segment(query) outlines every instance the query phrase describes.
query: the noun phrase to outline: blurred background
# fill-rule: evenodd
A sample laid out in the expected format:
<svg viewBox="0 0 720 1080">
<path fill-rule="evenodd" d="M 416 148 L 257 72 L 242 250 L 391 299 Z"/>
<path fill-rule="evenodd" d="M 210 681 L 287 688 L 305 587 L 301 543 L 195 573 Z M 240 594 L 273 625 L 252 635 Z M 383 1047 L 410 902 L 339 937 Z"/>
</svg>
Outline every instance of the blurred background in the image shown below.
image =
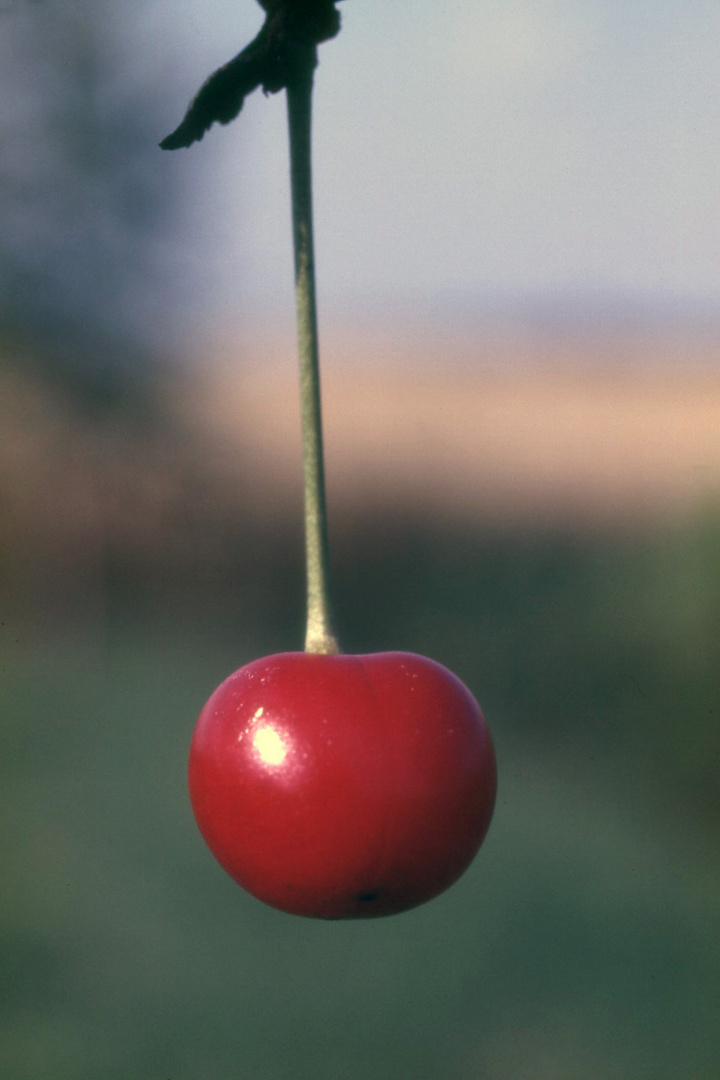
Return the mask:
<svg viewBox="0 0 720 1080">
<path fill-rule="evenodd" d="M 237 123 L 174 155 L 156 149 L 205 77 L 258 30 L 263 12 L 249 0 L 4 0 L 0 5 L 0 224 L 0 588 L 3 877 L 0 893 L 2 1074 L 10 1080 L 361 1080 L 710 1080 L 718 1075 L 720 979 L 720 215 L 717 210 L 720 9 L 708 0 L 415 1 L 346 0 L 342 35 L 322 48 L 316 95 L 315 191 L 331 534 L 339 628 L 347 652 L 407 648 L 448 664 L 480 699 L 495 736 L 501 776 L 496 818 L 476 863 L 447 895 L 400 917 L 364 923 L 318 924 L 265 909 L 226 878 L 198 837 L 185 792 L 185 762 L 194 721 L 209 692 L 232 670 L 258 655 L 301 647 L 304 616 L 299 443 L 284 98 L 252 96 Z"/>
</svg>

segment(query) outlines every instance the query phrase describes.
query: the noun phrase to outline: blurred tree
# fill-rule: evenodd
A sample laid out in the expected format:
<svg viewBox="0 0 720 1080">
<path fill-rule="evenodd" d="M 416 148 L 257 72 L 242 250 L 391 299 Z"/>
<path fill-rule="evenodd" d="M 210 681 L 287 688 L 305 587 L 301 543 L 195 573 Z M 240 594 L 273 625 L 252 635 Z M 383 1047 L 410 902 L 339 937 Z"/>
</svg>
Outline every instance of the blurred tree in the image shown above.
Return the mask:
<svg viewBox="0 0 720 1080">
<path fill-rule="evenodd" d="M 0 84 L 4 106 L 0 129 L 4 152 L 0 166 L 0 226 L 4 240 L 0 258 L 0 336 L 42 367 L 85 405 L 95 409 L 135 397 L 150 354 L 161 284 L 158 251 L 173 212 L 172 172 L 158 149 L 147 77 L 135 70 L 132 53 L 136 6 L 130 3 L 120 18 L 104 5 L 56 0 L 52 3 L 17 5 L 1 14 Z"/>
</svg>

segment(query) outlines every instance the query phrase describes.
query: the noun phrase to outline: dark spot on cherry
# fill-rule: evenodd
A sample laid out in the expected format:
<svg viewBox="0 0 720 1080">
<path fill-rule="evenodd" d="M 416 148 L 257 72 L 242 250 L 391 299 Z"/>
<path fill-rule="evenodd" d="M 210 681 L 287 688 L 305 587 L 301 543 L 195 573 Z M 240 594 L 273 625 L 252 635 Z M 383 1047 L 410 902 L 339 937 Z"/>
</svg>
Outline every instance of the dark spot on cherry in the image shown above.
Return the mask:
<svg viewBox="0 0 720 1080">
<path fill-rule="evenodd" d="M 358 896 L 358 901 L 362 903 L 371 902 L 377 900 L 379 895 L 378 891 L 370 891 L 368 892 L 360 893 Z"/>
</svg>

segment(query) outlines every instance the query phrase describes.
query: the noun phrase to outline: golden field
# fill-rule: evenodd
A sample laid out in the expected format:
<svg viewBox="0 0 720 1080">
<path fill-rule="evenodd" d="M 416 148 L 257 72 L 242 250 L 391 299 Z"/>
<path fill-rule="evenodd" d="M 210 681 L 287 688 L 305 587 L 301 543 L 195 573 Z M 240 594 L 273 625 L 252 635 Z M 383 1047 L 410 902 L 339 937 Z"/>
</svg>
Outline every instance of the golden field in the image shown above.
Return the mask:
<svg viewBox="0 0 720 1080">
<path fill-rule="evenodd" d="M 517 527 L 626 530 L 695 516 L 720 498 L 720 344 L 692 340 L 531 338 L 411 337 L 392 330 L 355 335 L 335 329 L 326 335 L 323 353 L 323 398 L 331 530 L 370 514 L 386 512 L 473 528 Z M 4 519 L 0 531 L 6 578 L 47 576 L 52 581 L 88 573 L 109 545 L 133 558 L 175 563 L 207 558 L 250 517 L 262 524 L 297 513 L 301 499 L 301 453 L 295 348 L 293 337 L 268 332 L 208 350 L 214 359 L 165 369 L 152 382 L 153 405 L 143 420 L 131 410 L 98 415 L 84 413 L 70 397 L 41 378 L 37 370 L 8 356 L 1 377 L 0 485 Z"/>
<path fill-rule="evenodd" d="M 481 524 L 494 522 L 553 523 L 598 526 L 655 520 L 690 513 L 720 496 L 720 347 L 697 341 L 594 340 L 407 341 L 389 334 L 382 340 L 351 340 L 339 333 L 330 335 L 323 354 L 323 392 L 328 482 L 331 500 L 338 510 L 384 505 Z M 241 361 L 233 355 L 206 368 L 181 395 L 184 420 L 225 459 L 241 470 L 258 505 L 293 496 L 299 485 L 300 441 L 293 340 L 255 341 L 245 345 Z"/>
</svg>

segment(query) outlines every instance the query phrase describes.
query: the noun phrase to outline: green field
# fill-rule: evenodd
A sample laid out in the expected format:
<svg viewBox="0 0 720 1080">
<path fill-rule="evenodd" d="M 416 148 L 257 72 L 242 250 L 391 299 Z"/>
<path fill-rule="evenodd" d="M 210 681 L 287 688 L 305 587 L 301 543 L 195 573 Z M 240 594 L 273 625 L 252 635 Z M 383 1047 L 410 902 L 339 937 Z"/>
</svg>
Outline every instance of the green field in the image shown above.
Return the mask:
<svg viewBox="0 0 720 1080">
<path fill-rule="evenodd" d="M 336 548 L 337 602 L 346 650 L 403 648 L 431 655 L 456 670 L 482 702 L 496 738 L 501 783 L 495 820 L 481 854 L 463 879 L 440 899 L 402 916 L 364 923 L 319 923 L 279 914 L 244 894 L 215 863 L 197 833 L 185 795 L 185 763 L 194 720 L 207 695 L 228 672 L 258 654 L 299 647 L 302 583 L 294 536 L 255 551 L 251 574 L 240 552 L 236 572 L 163 587 L 109 568 L 101 612 L 81 618 L 28 610 L 3 626 L 1 765 L 5 863 L 2 888 L 2 1076 L 16 1080 L 560 1080 L 716 1080 L 720 1058 L 720 788 L 720 518 L 711 514 L 693 526 L 624 539 L 542 535 L 468 536 L 405 522 L 385 523 L 379 535 L 340 539 Z"/>
</svg>

